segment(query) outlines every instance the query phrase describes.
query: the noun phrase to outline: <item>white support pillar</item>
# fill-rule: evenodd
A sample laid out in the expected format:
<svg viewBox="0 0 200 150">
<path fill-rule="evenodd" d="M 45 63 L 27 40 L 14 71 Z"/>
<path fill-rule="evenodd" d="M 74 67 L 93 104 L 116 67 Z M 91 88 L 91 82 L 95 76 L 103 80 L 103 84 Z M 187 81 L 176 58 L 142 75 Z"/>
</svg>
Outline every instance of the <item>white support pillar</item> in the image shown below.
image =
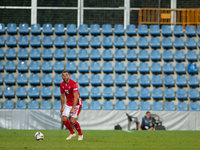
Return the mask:
<svg viewBox="0 0 200 150">
<path fill-rule="evenodd" d="M 130 24 L 130 0 L 124 0 L 124 29 L 126 29 L 126 26 Z"/>
<path fill-rule="evenodd" d="M 171 23 L 175 23 L 176 21 L 176 11 L 171 11 Z M 177 7 L 177 0 L 171 0 L 171 9 L 176 9 Z M 170 26 L 172 27 L 173 30 L 173 26 L 175 25 Z"/>
<path fill-rule="evenodd" d="M 83 23 L 83 12 L 84 0 L 78 0 L 78 7 L 77 20 L 77 29 L 81 23 L 82 25 Z"/>
<path fill-rule="evenodd" d="M 37 22 L 37 0 L 32 0 L 31 5 L 31 24 L 36 24 Z"/>
</svg>

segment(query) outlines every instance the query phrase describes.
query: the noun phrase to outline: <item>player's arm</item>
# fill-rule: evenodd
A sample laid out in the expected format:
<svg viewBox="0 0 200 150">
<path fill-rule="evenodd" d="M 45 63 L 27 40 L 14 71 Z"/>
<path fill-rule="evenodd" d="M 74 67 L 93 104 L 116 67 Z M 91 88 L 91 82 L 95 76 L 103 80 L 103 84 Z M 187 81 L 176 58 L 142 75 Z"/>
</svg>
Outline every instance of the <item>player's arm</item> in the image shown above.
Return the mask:
<svg viewBox="0 0 200 150">
<path fill-rule="evenodd" d="M 60 98 L 61 102 L 61 110 L 60 108 L 61 115 L 64 109 L 65 101 L 65 94 L 61 94 Z"/>
<path fill-rule="evenodd" d="M 78 92 L 77 91 L 73 93 L 74 99 L 72 108 L 70 112 L 73 113 L 74 113 L 74 110 L 78 102 Z"/>
</svg>

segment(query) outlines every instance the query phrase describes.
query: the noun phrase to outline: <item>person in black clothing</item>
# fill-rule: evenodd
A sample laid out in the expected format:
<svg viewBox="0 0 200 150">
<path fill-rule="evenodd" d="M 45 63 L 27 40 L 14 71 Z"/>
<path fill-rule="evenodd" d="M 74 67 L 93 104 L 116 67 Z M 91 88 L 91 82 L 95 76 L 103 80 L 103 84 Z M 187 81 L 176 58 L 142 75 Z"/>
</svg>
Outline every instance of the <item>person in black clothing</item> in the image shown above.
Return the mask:
<svg viewBox="0 0 200 150">
<path fill-rule="evenodd" d="M 142 119 L 141 127 L 139 124 L 138 129 L 139 130 L 153 130 L 155 123 L 155 122 L 154 118 L 151 117 L 151 113 L 148 111 L 147 110 L 146 114 Z"/>
</svg>

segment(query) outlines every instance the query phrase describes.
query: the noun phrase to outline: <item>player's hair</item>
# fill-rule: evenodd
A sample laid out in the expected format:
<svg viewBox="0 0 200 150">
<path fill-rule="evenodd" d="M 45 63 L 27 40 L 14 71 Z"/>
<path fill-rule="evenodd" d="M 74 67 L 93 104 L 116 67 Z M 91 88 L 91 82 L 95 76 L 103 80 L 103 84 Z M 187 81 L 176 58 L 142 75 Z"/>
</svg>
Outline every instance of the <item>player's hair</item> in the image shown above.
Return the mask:
<svg viewBox="0 0 200 150">
<path fill-rule="evenodd" d="M 147 114 L 151 112 L 147 111 L 146 114 Z"/>
<path fill-rule="evenodd" d="M 64 73 L 68 73 L 69 75 L 69 72 L 67 71 L 63 71 L 62 74 Z"/>
</svg>

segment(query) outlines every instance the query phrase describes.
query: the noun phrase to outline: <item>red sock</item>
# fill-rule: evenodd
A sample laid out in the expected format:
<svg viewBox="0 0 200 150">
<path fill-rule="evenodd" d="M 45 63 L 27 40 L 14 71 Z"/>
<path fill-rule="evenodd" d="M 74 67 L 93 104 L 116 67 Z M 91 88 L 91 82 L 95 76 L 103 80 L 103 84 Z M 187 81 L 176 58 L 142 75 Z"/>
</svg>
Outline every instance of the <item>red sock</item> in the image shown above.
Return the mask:
<svg viewBox="0 0 200 150">
<path fill-rule="evenodd" d="M 74 126 L 78 132 L 80 136 L 81 135 L 82 135 L 81 127 L 80 126 L 78 122 L 76 121 L 74 124 Z"/>
<path fill-rule="evenodd" d="M 69 121 L 69 120 L 68 120 L 64 122 L 64 124 L 69 130 L 71 134 L 72 134 L 76 133 L 74 132 L 71 124 Z"/>
</svg>

